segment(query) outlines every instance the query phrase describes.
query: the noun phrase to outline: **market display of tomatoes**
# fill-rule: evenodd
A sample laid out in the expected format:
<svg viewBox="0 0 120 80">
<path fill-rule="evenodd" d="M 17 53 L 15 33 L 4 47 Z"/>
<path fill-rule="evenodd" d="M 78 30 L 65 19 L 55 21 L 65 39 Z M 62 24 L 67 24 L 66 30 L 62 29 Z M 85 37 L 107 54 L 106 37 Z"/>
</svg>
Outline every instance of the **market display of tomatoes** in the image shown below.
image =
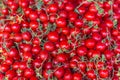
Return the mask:
<svg viewBox="0 0 120 80">
<path fill-rule="evenodd" d="M 0 80 L 120 80 L 120 0 L 0 0 Z"/>
</svg>

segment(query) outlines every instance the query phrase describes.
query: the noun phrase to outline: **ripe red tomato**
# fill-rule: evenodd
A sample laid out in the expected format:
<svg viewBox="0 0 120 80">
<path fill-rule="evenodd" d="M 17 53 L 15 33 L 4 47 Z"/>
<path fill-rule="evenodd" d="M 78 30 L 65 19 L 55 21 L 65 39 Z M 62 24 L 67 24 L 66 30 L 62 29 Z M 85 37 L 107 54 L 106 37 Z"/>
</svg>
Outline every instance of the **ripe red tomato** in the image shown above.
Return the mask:
<svg viewBox="0 0 120 80">
<path fill-rule="evenodd" d="M 12 58 L 13 58 L 19 55 L 19 53 L 17 49 L 16 48 L 11 48 L 9 53 L 8 51 L 8 56 Z"/>
<path fill-rule="evenodd" d="M 59 62 L 64 62 L 68 60 L 66 59 L 68 59 L 66 54 L 64 53 L 60 53 L 56 55 L 56 60 Z"/>
<path fill-rule="evenodd" d="M 53 42 L 55 42 L 59 40 L 59 35 L 57 31 L 53 31 L 49 33 L 48 34 L 48 39 Z"/>
<path fill-rule="evenodd" d="M 63 10 L 62 9 L 59 13 L 59 16 L 62 17 L 67 18 L 68 17 L 67 13 L 68 15 L 67 11 Z"/>
<path fill-rule="evenodd" d="M 83 21 L 81 19 L 77 19 L 74 24 L 76 25 L 74 26 L 80 28 L 83 27 Z"/>
<path fill-rule="evenodd" d="M 43 51 L 40 51 L 39 55 L 37 56 L 39 56 L 41 60 L 46 60 L 47 59 L 49 55 L 47 51 L 45 50 L 41 50 Z"/>
<path fill-rule="evenodd" d="M 67 21 L 66 23 L 66 19 L 62 17 L 61 17 L 57 19 L 56 18 L 56 23 L 57 27 L 66 27 Z"/>
<path fill-rule="evenodd" d="M 58 5 L 54 3 L 55 4 L 50 4 L 48 7 L 48 12 L 52 13 L 56 13 L 58 10 Z"/>
<path fill-rule="evenodd" d="M 95 33 L 92 33 L 92 38 L 97 41 L 101 41 L 102 40 L 102 36 L 97 32 L 93 32 Z"/>
<path fill-rule="evenodd" d="M 4 63 L 8 65 L 12 65 L 14 61 L 12 58 L 8 57 L 6 58 Z"/>
<path fill-rule="evenodd" d="M 96 77 L 95 72 L 93 70 L 89 70 L 88 72 L 87 70 L 87 74 L 88 78 L 93 79 L 97 78 Z"/>
<path fill-rule="evenodd" d="M 60 45 L 59 43 L 61 49 L 65 50 L 69 50 L 70 49 L 70 45 L 67 40 L 60 41 Z"/>
<path fill-rule="evenodd" d="M 28 68 L 26 68 L 24 72 L 24 77 L 25 77 L 30 79 L 32 75 L 33 76 L 35 74 L 33 70 L 34 69 Z"/>
<path fill-rule="evenodd" d="M 72 80 L 72 73 L 70 72 L 66 72 L 64 75 L 64 76 L 63 80 Z"/>
<path fill-rule="evenodd" d="M 54 73 L 55 76 L 59 79 L 63 77 L 64 76 L 64 72 L 65 72 L 63 67 L 59 67 Z"/>
<path fill-rule="evenodd" d="M 14 12 L 18 9 L 19 5 L 17 3 L 13 2 L 9 5 L 9 6 L 12 12 L 13 11 Z"/>
<path fill-rule="evenodd" d="M 82 75 L 79 73 L 74 73 L 73 76 L 73 80 L 81 80 L 82 79 Z"/>
<path fill-rule="evenodd" d="M 84 6 L 80 6 L 78 9 L 79 14 L 84 14 L 86 12 L 86 8 Z"/>
<path fill-rule="evenodd" d="M 39 25 L 40 24 L 36 21 L 31 21 L 29 25 L 32 30 L 34 31 L 38 29 Z"/>
<path fill-rule="evenodd" d="M 16 76 L 16 72 L 13 70 L 8 70 L 5 75 L 9 80 L 11 80 Z"/>
<path fill-rule="evenodd" d="M 28 0 L 19 0 L 19 6 L 21 6 L 22 8 L 26 8 L 30 5 L 29 4 Z"/>
<path fill-rule="evenodd" d="M 43 13 L 42 12 L 39 16 L 41 22 L 45 22 L 48 21 L 48 17 L 47 14 Z"/>
<path fill-rule="evenodd" d="M 87 39 L 85 42 L 85 46 L 90 49 L 94 48 L 96 44 L 96 43 L 94 39 Z"/>
<path fill-rule="evenodd" d="M 24 52 L 23 55 L 23 60 L 26 61 L 33 59 L 32 58 L 32 53 L 30 52 Z"/>
<path fill-rule="evenodd" d="M 53 68 L 53 66 L 52 62 L 47 62 L 46 64 L 45 62 L 44 68 L 48 70 Z"/>
<path fill-rule="evenodd" d="M 20 33 L 16 33 L 15 35 L 14 33 L 14 41 L 17 42 L 21 42 L 22 40 L 22 35 Z"/>
<path fill-rule="evenodd" d="M 99 70 L 99 75 L 101 78 L 105 78 L 109 77 L 109 71 L 105 69 L 106 70 Z"/>
<path fill-rule="evenodd" d="M 73 11 L 74 9 L 74 5 L 71 3 L 66 3 L 65 8 L 66 11 Z"/>
<path fill-rule="evenodd" d="M 2 9 L 1 13 L 2 11 L 2 14 L 7 15 L 9 14 L 9 9 L 7 8 L 3 9 Z"/>
<path fill-rule="evenodd" d="M 1 64 L 0 66 L 0 70 L 1 72 L 5 72 L 9 70 L 10 66 L 6 64 Z"/>
<path fill-rule="evenodd" d="M 26 17 L 29 17 L 29 15 L 32 10 L 31 8 L 25 8 L 24 11 Z"/>
<path fill-rule="evenodd" d="M 35 36 L 32 40 L 32 44 L 36 45 L 40 44 L 40 39 L 36 37 Z"/>
<path fill-rule="evenodd" d="M 104 43 L 98 42 L 96 45 L 96 50 L 98 50 L 102 52 L 106 49 L 106 45 Z"/>
<path fill-rule="evenodd" d="M 95 67 L 95 66 L 94 62 L 87 62 L 87 65 L 88 69 L 94 69 Z"/>
<path fill-rule="evenodd" d="M 76 12 L 72 11 L 70 13 L 69 11 L 68 17 L 70 22 L 73 22 L 71 23 L 78 21 L 76 20 L 78 16 L 78 14 Z"/>
<path fill-rule="evenodd" d="M 24 52 L 30 52 L 32 48 L 32 45 L 30 44 L 23 44 L 22 46 L 24 47 L 22 48 Z"/>
<path fill-rule="evenodd" d="M 55 46 L 54 43 L 50 42 L 46 42 L 44 45 L 44 49 L 48 51 L 54 51 L 55 50 Z"/>
<path fill-rule="evenodd" d="M 104 51 L 105 58 L 109 60 L 110 58 L 111 60 L 112 56 L 114 56 L 114 55 L 113 51 L 107 50 Z"/>
<path fill-rule="evenodd" d="M 86 69 L 86 63 L 84 62 L 79 62 L 78 64 L 78 68 L 82 71 L 84 72 Z"/>
<path fill-rule="evenodd" d="M 95 19 L 95 14 L 91 12 L 87 12 L 85 15 L 85 19 L 89 21 L 91 21 Z"/>
<path fill-rule="evenodd" d="M 51 70 L 45 70 L 41 73 L 43 73 L 43 77 L 47 79 L 50 77 L 51 78 L 53 74 L 52 75 Z"/>
<path fill-rule="evenodd" d="M 15 23 L 11 25 L 11 30 L 16 33 L 19 33 L 21 30 L 21 26 L 17 23 Z"/>
<path fill-rule="evenodd" d="M 30 20 L 35 21 L 38 19 L 38 15 L 36 11 L 30 11 L 30 12 L 29 16 Z"/>
<path fill-rule="evenodd" d="M 83 46 L 81 46 L 77 48 L 77 54 L 80 56 L 85 56 L 87 53 L 87 48 Z"/>
<path fill-rule="evenodd" d="M 12 66 L 12 67 L 14 70 L 18 70 L 19 68 L 20 63 L 19 62 L 15 62 Z"/>
<path fill-rule="evenodd" d="M 33 51 L 31 52 L 35 54 L 39 54 L 39 53 L 41 49 L 41 47 L 36 45 L 37 46 L 33 46 L 31 51 Z"/>
<path fill-rule="evenodd" d="M 21 62 L 20 61 L 19 68 L 21 70 L 25 70 L 27 67 L 27 65 L 25 61 Z"/>
</svg>

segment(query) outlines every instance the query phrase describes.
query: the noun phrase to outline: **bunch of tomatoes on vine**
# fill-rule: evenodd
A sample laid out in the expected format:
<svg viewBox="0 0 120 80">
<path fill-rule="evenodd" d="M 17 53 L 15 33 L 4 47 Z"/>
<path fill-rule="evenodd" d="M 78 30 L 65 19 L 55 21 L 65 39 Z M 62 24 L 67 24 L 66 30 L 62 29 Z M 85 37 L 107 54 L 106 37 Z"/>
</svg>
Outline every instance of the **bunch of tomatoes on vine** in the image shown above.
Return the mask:
<svg viewBox="0 0 120 80">
<path fill-rule="evenodd" d="M 0 80 L 120 80 L 120 0 L 0 0 Z"/>
</svg>

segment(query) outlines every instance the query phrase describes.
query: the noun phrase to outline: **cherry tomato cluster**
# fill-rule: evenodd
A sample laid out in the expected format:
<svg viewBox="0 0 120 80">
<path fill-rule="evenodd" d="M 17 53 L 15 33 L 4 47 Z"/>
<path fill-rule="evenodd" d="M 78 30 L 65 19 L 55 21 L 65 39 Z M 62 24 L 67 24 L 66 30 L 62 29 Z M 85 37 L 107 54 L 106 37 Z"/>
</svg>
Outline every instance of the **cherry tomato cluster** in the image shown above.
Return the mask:
<svg viewBox="0 0 120 80">
<path fill-rule="evenodd" d="M 120 0 L 0 0 L 0 80 L 120 80 Z"/>
</svg>

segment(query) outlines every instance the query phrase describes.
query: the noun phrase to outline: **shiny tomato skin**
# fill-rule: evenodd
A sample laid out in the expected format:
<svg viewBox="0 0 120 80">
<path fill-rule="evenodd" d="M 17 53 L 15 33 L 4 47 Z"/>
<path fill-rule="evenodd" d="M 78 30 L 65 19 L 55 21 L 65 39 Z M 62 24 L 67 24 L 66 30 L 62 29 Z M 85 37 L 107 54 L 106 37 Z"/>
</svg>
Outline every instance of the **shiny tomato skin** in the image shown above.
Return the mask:
<svg viewBox="0 0 120 80">
<path fill-rule="evenodd" d="M 22 35 L 22 39 L 28 41 L 30 41 L 32 37 L 31 33 L 27 31 L 25 32 L 23 32 Z"/>
<path fill-rule="evenodd" d="M 54 32 L 50 32 L 48 35 L 48 39 L 53 42 L 55 42 L 59 40 L 59 35 L 57 31 L 52 31 Z"/>
<path fill-rule="evenodd" d="M 88 72 L 87 70 L 87 74 L 88 78 L 92 79 L 96 78 L 95 72 L 93 70 L 89 70 Z"/>
<path fill-rule="evenodd" d="M 102 78 L 106 78 L 110 75 L 109 74 L 108 70 L 104 69 L 106 70 L 99 70 L 99 76 Z"/>
<path fill-rule="evenodd" d="M 85 42 L 85 46 L 90 49 L 94 48 L 96 44 L 96 43 L 94 39 L 87 39 Z"/>
<path fill-rule="evenodd" d="M 30 20 L 35 21 L 38 19 L 38 15 L 36 11 L 31 11 L 29 15 Z"/>
<path fill-rule="evenodd" d="M 7 77 L 8 77 L 9 80 L 11 80 L 16 76 L 16 72 L 13 70 L 8 70 L 5 75 Z"/>
<path fill-rule="evenodd" d="M 67 61 L 67 55 L 65 53 L 61 53 L 56 56 L 56 60 L 59 62 L 63 62 Z"/>
<path fill-rule="evenodd" d="M 52 13 L 56 13 L 58 10 L 58 5 L 56 4 L 50 4 L 48 7 L 48 12 Z"/>
<path fill-rule="evenodd" d="M 20 32 L 21 30 L 21 26 L 17 23 L 15 23 L 11 25 L 11 30 L 16 33 Z"/>
<path fill-rule="evenodd" d="M 85 56 L 87 53 L 87 48 L 83 46 L 81 46 L 77 48 L 77 54 L 80 56 Z"/>
<path fill-rule="evenodd" d="M 44 45 L 44 49 L 48 51 L 54 51 L 55 50 L 55 46 L 54 43 L 50 42 L 46 42 Z"/>
<path fill-rule="evenodd" d="M 31 21 L 29 25 L 32 30 L 34 31 L 38 29 L 39 23 L 36 21 Z"/>
<path fill-rule="evenodd" d="M 57 27 L 66 27 L 67 23 L 65 18 L 61 17 L 57 19 L 56 18 L 56 23 Z"/>
<path fill-rule="evenodd" d="M 24 74 L 24 76 L 27 78 L 32 78 L 30 77 L 34 75 L 34 71 L 32 69 L 29 68 L 25 69 Z"/>
<path fill-rule="evenodd" d="M 73 75 L 73 79 L 71 80 L 82 80 L 82 75 L 79 73 L 74 73 Z"/>
<path fill-rule="evenodd" d="M 59 67 L 54 73 L 54 77 L 55 76 L 60 79 L 61 78 L 64 76 L 64 72 L 65 72 L 63 67 Z"/>
<path fill-rule="evenodd" d="M 85 15 L 85 19 L 89 21 L 91 21 L 95 19 L 95 14 L 93 13 L 87 12 Z"/>
</svg>

